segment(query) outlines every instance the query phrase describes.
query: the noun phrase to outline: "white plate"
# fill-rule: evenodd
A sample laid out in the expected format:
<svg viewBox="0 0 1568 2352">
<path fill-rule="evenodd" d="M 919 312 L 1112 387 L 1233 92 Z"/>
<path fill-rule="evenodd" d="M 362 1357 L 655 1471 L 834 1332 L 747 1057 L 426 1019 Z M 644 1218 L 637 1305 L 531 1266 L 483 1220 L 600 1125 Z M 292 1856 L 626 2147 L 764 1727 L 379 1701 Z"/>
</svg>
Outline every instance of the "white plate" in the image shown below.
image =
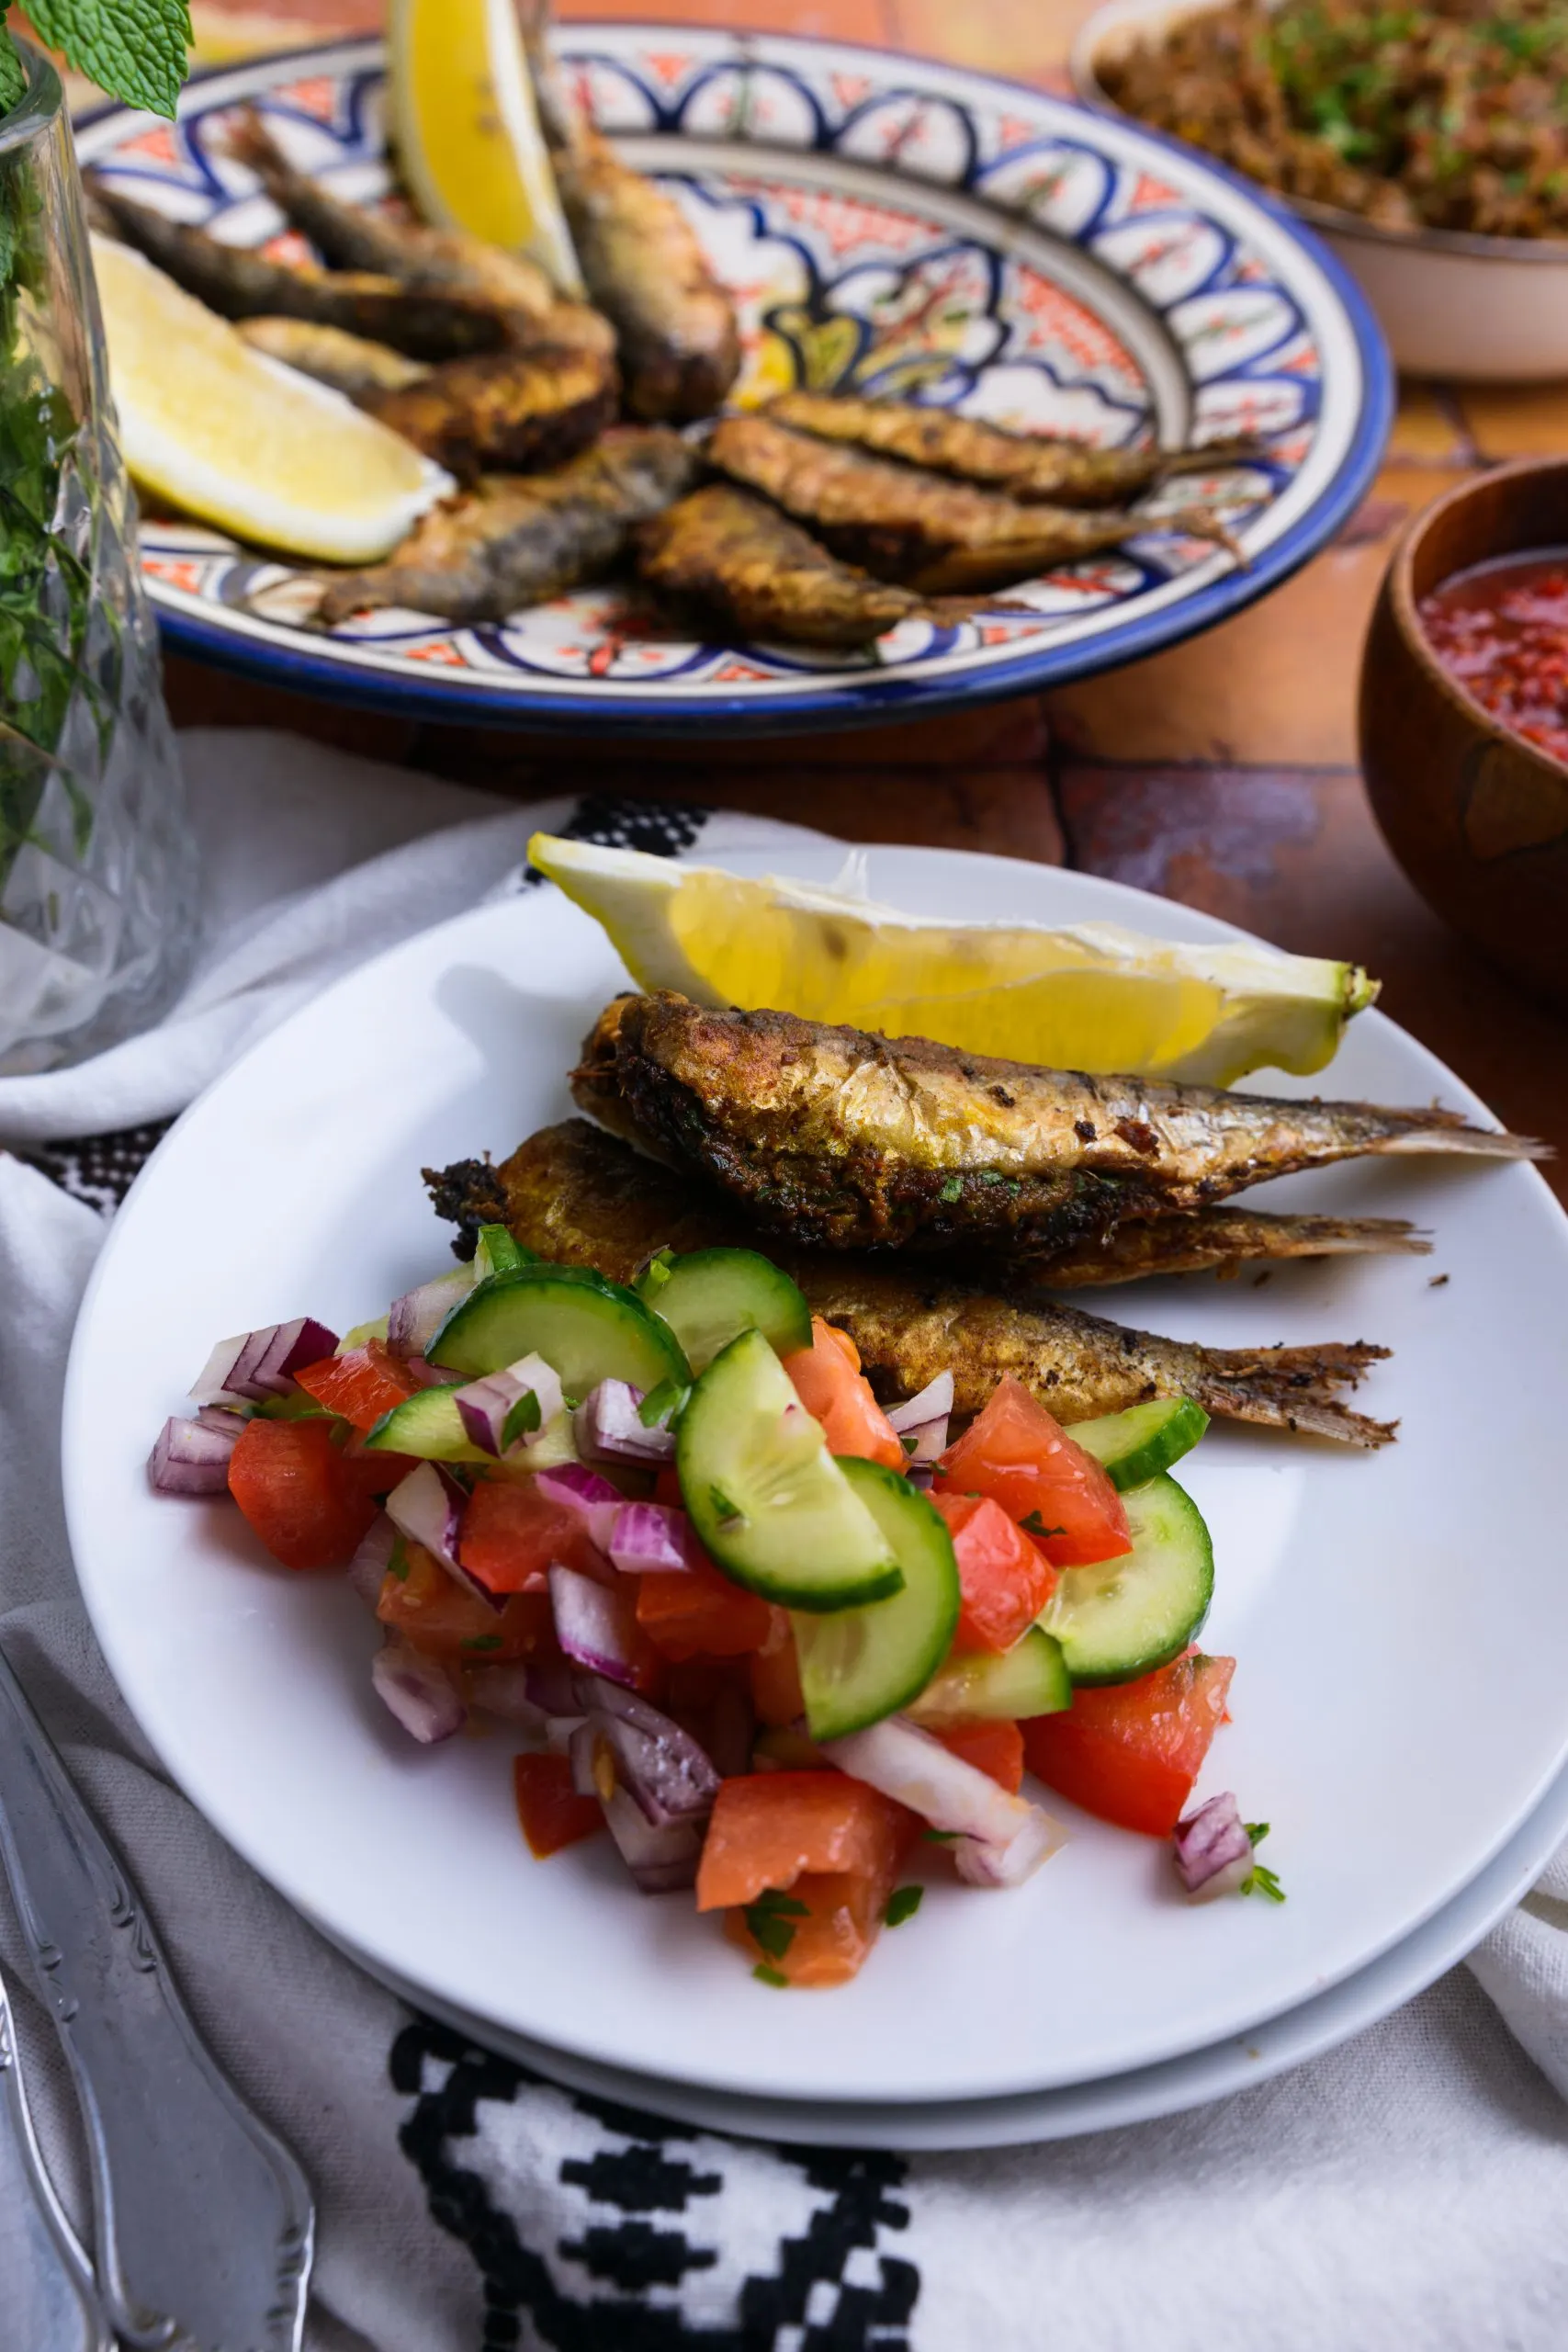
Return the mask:
<svg viewBox="0 0 1568 2352">
<path fill-rule="evenodd" d="M 562 1075 L 591 1017 L 623 978 L 596 926 L 547 890 L 446 924 L 347 978 L 265 1039 L 190 1111 L 156 1154 L 117 1222 L 85 1304 L 67 1381 L 64 1476 L 72 1536 L 89 1611 L 130 1704 L 175 1778 L 237 1849 L 325 1929 L 433 2000 L 591 2062 L 750 2097 L 893 2103 L 985 2098 L 1096 2080 L 1207 2047 L 1284 2013 L 1364 1967 L 1433 1916 L 1497 1853 L 1543 1795 L 1568 1750 L 1568 1602 L 1554 1464 L 1565 1403 L 1560 1334 L 1568 1317 L 1568 1223 L 1529 1168 L 1393 1161 L 1299 1180 L 1279 1196 L 1414 1215 L 1438 1231 L 1438 1290 L 1422 1261 L 1342 1261 L 1253 1285 L 1170 1284 L 1107 1301 L 1122 1318 L 1222 1344 L 1374 1336 L 1397 1349 L 1368 1401 L 1404 1421 L 1401 1443 L 1374 1457 L 1229 1429 L 1205 1442 L 1190 1481 L 1215 1532 L 1219 1594 L 1205 1640 L 1239 1657 L 1234 1709 L 1204 1779 L 1276 1826 L 1269 1850 L 1291 1900 L 1187 1907 L 1161 1848 L 1074 1815 L 1074 1841 L 1021 1893 L 1000 1897 L 941 1885 L 851 1987 L 811 2000 L 768 1993 L 685 1902 L 635 1900 L 603 1841 L 536 1867 L 517 1841 L 502 1737 L 418 1752 L 378 1713 L 366 1673 L 376 1635 L 340 1580 L 290 1577 L 265 1563 L 233 1510 L 152 1497 L 142 1468 L 150 1440 L 219 1335 L 307 1309 L 343 1329 L 443 1261 L 418 1170 L 515 1140 L 569 1106 Z M 873 849 L 873 893 L 918 910 L 1060 921 L 1108 916 L 1176 937 L 1230 936 L 1210 919 L 1083 876 L 948 853 Z M 1357 1022 L 1335 1070 L 1346 1093 L 1481 1107 L 1424 1049 L 1376 1014 Z M 837 851 L 792 852 L 796 871 L 826 879 Z"/>
<path fill-rule="evenodd" d="M 1568 1776 L 1564 1771 L 1515 1837 L 1468 1885 L 1411 1936 L 1330 1990 L 1242 2035 L 1162 2063 L 1092 2082 L 1008 2098 L 931 2104 L 804 2103 L 714 2092 L 595 2065 L 435 2003 L 445 2022 L 575 2090 L 705 2130 L 807 2146 L 877 2147 L 912 2154 L 1005 2146 L 1057 2140 L 1156 2120 L 1250 2088 L 1327 2052 L 1380 2021 L 1472 1951 L 1488 1929 L 1533 1885 L 1568 1832 Z M 392 1989 L 431 2007 L 430 2000 L 382 1972 Z"/>
</svg>

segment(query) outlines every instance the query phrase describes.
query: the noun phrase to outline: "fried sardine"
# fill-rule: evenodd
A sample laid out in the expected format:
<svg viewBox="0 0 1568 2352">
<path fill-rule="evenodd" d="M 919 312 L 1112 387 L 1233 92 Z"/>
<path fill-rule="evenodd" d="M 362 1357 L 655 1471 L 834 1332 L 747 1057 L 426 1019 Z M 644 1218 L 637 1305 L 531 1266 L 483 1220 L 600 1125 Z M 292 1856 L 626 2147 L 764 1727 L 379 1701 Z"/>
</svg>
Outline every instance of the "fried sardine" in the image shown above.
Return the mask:
<svg viewBox="0 0 1568 2352">
<path fill-rule="evenodd" d="M 593 442 L 615 417 L 618 386 L 615 363 L 604 355 L 582 350 L 541 348 L 485 355 L 445 364 L 401 389 L 362 392 L 358 404 L 459 479 L 469 481 L 482 471 L 522 472 L 560 465 Z"/>
<path fill-rule="evenodd" d="M 836 555 L 876 575 L 927 594 L 981 592 L 1008 585 L 1154 531 L 1176 529 L 1235 548 L 1223 526 L 1195 508 L 1168 521 L 1122 512 L 1076 511 L 1041 504 L 1028 506 L 992 492 L 792 430 L 765 413 L 722 418 L 705 446 L 708 461 L 731 479 L 763 494 L 821 537 Z"/>
<path fill-rule="evenodd" d="M 795 389 L 770 401 L 764 413 L 780 424 L 1005 493 L 1020 503 L 1053 503 L 1067 508 L 1117 506 L 1179 475 L 1216 469 L 1259 455 L 1257 443 L 1240 438 L 1182 450 L 1158 447 L 1102 448 L 1066 438 L 1010 431 L 953 411 L 905 401 Z"/>
<path fill-rule="evenodd" d="M 939 620 L 952 616 L 939 605 L 840 561 L 768 503 L 726 485 L 707 485 L 642 527 L 638 537 L 638 573 L 650 586 L 694 604 L 744 638 L 848 648 L 867 644 L 911 617 Z"/>
<path fill-rule="evenodd" d="M 540 113 L 558 187 L 589 294 L 615 327 L 628 410 L 652 422 L 693 420 L 711 414 L 727 397 L 739 370 L 740 346 L 733 303 L 709 268 L 696 236 L 673 197 L 621 161 L 608 142 L 573 109 L 560 85 L 546 44 L 548 0 L 523 0 L 522 7 Z"/>
<path fill-rule="evenodd" d="M 429 374 L 428 365 L 409 358 L 387 345 L 341 329 L 285 316 L 261 316 L 240 321 L 236 326 L 242 339 L 272 357 L 356 400 L 364 394 L 400 390 Z"/>
<path fill-rule="evenodd" d="M 1473 1129 L 1455 1113 L 1269 1097 L 1150 1080 L 1047 1070 L 915 1039 L 897 1040 L 773 1012 L 714 1011 L 666 993 L 615 1000 L 595 1024 L 572 1082 L 580 1106 L 719 1183 L 762 1227 L 824 1247 L 908 1245 L 953 1250 L 1009 1243 L 1055 1249 L 1132 1217 L 1204 1207 L 1256 1182 L 1367 1154 L 1432 1152 L 1513 1159 L 1543 1157 L 1544 1147 L 1506 1134 Z"/>
<path fill-rule="evenodd" d="M 507 313 L 469 294 L 448 289 L 413 289 L 383 274 L 332 272 L 284 264 L 256 250 L 226 244 L 207 232 L 123 196 L 99 175 L 87 175 L 95 220 L 102 219 L 107 232 L 130 244 L 210 309 L 231 320 L 265 316 L 288 317 L 343 329 L 418 359 L 436 361 L 502 348 L 510 340 Z"/>
<path fill-rule="evenodd" d="M 431 511 L 384 565 L 327 578 L 313 618 L 318 626 L 331 627 L 358 612 L 396 605 L 464 623 L 503 620 L 511 612 L 604 577 L 626 550 L 635 526 L 690 489 L 697 460 L 677 435 L 664 428 L 615 428 L 585 452 L 551 472 L 522 477 L 484 475 L 470 492 Z"/>
<path fill-rule="evenodd" d="M 1003 1374 L 1015 1374 L 1068 1423 L 1160 1396 L 1190 1396 L 1215 1416 L 1308 1431 L 1361 1447 L 1385 1443 L 1393 1429 L 1350 1411 L 1333 1395 L 1388 1351 L 1360 1343 L 1241 1351 L 1206 1349 L 1125 1328 L 1038 1297 L 1010 1303 L 984 1288 L 908 1265 L 783 1250 L 773 1253 L 800 1284 L 815 1312 L 849 1333 L 882 1397 L 910 1396 L 943 1369 L 953 1371 L 958 1416 L 976 1414 Z M 476 1160 L 425 1173 L 438 1214 L 466 1227 L 468 1251 L 479 1222 L 505 1222 L 520 1242 L 554 1261 L 592 1266 L 624 1283 L 660 1247 L 688 1250 L 749 1238 L 723 1203 L 575 1119 L 540 1132 L 498 1168 Z"/>
<path fill-rule="evenodd" d="M 525 340 L 530 329 L 548 345 L 613 356 L 615 335 L 609 322 L 585 304 L 561 299 L 545 269 L 531 259 L 460 231 L 437 229 L 344 201 L 289 162 L 256 112 L 246 108 L 229 129 L 230 152 L 256 173 L 269 197 L 291 225 L 310 240 L 326 262 L 340 269 L 378 273 L 417 291 L 447 290 L 468 295 L 515 315 Z"/>
</svg>

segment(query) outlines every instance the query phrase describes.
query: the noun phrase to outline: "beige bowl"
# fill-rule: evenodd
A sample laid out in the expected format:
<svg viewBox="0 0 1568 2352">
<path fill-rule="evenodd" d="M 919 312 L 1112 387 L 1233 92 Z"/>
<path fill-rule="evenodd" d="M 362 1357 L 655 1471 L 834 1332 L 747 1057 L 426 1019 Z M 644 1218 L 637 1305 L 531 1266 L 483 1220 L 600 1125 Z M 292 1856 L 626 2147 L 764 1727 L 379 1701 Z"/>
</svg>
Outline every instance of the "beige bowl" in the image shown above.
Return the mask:
<svg viewBox="0 0 1568 2352">
<path fill-rule="evenodd" d="M 1568 377 L 1568 241 L 1503 238 L 1439 231 L 1396 232 L 1375 227 L 1352 213 L 1312 200 L 1276 197 L 1314 228 L 1360 283 L 1379 320 L 1397 365 L 1407 373 L 1470 381 L 1537 381 Z M 1099 80 L 1099 65 L 1182 20 L 1228 4 L 1228 0 L 1111 0 L 1080 28 L 1069 66 L 1079 98 L 1103 112 L 1121 113 Z"/>
</svg>

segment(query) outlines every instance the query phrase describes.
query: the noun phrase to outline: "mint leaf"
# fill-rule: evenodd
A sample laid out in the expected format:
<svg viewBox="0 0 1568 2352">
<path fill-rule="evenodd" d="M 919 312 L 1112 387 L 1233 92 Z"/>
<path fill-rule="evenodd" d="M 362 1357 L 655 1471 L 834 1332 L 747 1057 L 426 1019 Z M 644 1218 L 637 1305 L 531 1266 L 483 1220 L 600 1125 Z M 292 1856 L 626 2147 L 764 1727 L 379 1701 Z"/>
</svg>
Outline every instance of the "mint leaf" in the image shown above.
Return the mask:
<svg viewBox="0 0 1568 2352">
<path fill-rule="evenodd" d="M 30 0 L 29 17 L 42 42 L 63 51 L 70 65 L 123 101 L 171 119 L 187 71 L 192 31 L 186 0 Z"/>
<path fill-rule="evenodd" d="M 913 1916 L 919 1908 L 923 1896 L 924 1887 L 917 1883 L 903 1886 L 894 1891 L 889 1899 L 884 1916 L 885 1925 L 890 1928 L 897 1928 Z"/>
<path fill-rule="evenodd" d="M 808 1916 L 808 1905 L 777 1890 L 768 1889 L 743 1911 L 744 1923 L 757 1946 L 773 1960 L 784 1958 L 795 1935 L 793 1919 Z"/>
<path fill-rule="evenodd" d="M 8 110 L 21 101 L 26 90 L 26 76 L 22 63 L 5 22 L 6 8 L 0 6 L 0 107 Z M 8 270 L 9 254 L 5 261 Z"/>
</svg>

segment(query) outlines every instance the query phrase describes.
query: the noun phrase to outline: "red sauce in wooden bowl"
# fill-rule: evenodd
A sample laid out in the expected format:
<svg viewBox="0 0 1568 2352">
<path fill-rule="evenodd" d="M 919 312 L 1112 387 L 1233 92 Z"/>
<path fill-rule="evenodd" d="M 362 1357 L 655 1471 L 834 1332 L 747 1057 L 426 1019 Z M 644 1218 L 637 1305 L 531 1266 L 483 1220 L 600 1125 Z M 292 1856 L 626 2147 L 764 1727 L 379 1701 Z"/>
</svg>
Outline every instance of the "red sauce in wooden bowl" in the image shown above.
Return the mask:
<svg viewBox="0 0 1568 2352">
<path fill-rule="evenodd" d="M 1568 766 L 1568 549 L 1493 560 L 1458 572 L 1419 601 L 1418 612 L 1424 631 L 1442 667 L 1487 713 L 1532 745 Z"/>
</svg>

